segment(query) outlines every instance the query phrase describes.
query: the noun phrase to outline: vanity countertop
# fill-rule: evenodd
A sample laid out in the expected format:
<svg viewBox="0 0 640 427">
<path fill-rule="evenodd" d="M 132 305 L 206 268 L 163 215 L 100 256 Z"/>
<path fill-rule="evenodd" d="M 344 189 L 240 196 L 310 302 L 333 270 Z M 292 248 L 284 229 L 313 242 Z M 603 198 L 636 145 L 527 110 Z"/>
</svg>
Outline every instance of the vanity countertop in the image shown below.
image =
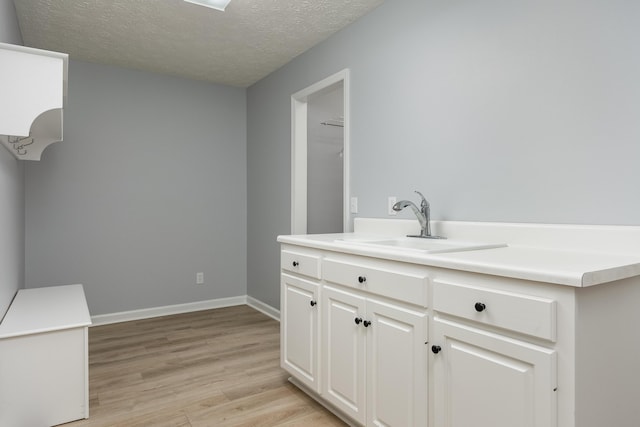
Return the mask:
<svg viewBox="0 0 640 427">
<path fill-rule="evenodd" d="M 603 245 L 582 245 L 581 239 L 571 235 L 581 236 L 580 230 L 568 225 L 568 240 L 573 244 L 562 245 L 555 242 L 546 246 L 539 246 L 529 244 L 511 229 L 508 233 L 493 233 L 506 245 L 502 247 L 442 253 L 428 253 L 372 244 L 353 244 L 349 241 L 385 239 L 389 239 L 389 234 L 376 235 L 370 232 L 358 232 L 356 224 L 356 233 L 348 233 L 307 235 L 284 235 L 278 237 L 278 242 L 357 255 L 367 256 L 437 267 L 578 287 L 586 287 L 640 275 L 640 251 L 636 251 L 632 246 L 622 241 L 620 247 L 625 249 L 616 250 L 616 236 L 608 240 L 603 238 Z M 622 230 L 613 227 L 614 233 L 626 239 L 640 231 L 640 227 L 623 227 Z M 538 241 L 544 241 L 544 234 L 550 230 L 541 225 Z M 442 230 L 457 229 L 449 224 L 440 224 Z M 473 241 L 490 242 L 493 240 L 479 240 L 477 235 L 472 235 Z M 596 226 L 596 230 L 606 234 L 606 230 L 600 230 L 604 227 Z M 508 236 L 514 236 L 512 241 Z"/>
</svg>

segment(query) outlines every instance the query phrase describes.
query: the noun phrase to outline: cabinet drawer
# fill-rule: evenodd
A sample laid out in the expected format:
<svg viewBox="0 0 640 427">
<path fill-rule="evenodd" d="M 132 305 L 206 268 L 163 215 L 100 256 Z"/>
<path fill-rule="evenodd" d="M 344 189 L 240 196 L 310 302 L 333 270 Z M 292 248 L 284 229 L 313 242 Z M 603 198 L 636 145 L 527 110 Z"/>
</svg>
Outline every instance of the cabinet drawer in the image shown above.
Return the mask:
<svg viewBox="0 0 640 427">
<path fill-rule="evenodd" d="M 303 251 L 291 250 L 281 250 L 281 267 L 282 269 L 318 279 L 320 279 L 320 262 L 321 258 L 319 254 L 309 253 Z"/>
<path fill-rule="evenodd" d="M 425 269 L 414 265 L 398 263 L 381 260 L 373 260 L 354 257 L 337 258 L 327 257 L 323 263 L 323 280 L 366 291 L 424 307 L 427 307 L 428 274 Z"/>
<path fill-rule="evenodd" d="M 556 338 L 556 300 L 534 296 L 450 283 L 434 280 L 433 285 L 433 307 L 435 311 L 445 313 L 486 324 L 549 340 L 555 342 Z"/>
</svg>

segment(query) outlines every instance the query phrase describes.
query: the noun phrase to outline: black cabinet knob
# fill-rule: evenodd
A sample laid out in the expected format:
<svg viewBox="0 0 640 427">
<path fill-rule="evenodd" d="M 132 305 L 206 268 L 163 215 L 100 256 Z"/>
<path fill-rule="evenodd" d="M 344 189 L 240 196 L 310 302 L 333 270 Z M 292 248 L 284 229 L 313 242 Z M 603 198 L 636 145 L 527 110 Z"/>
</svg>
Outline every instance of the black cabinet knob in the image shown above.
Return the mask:
<svg viewBox="0 0 640 427">
<path fill-rule="evenodd" d="M 363 322 L 362 318 L 355 318 L 354 320 L 356 325 L 358 325 Z"/>
<path fill-rule="evenodd" d="M 300 264 L 296 261 L 293 261 L 292 265 L 294 266 L 292 267 L 296 267 Z"/>
<path fill-rule="evenodd" d="M 434 354 L 437 354 L 441 351 L 441 347 L 436 345 L 433 345 L 431 349 Z"/>
<path fill-rule="evenodd" d="M 364 276 L 359 276 L 358 278 L 358 282 L 362 284 L 362 283 L 366 282 L 366 277 Z"/>
<path fill-rule="evenodd" d="M 317 303 L 316 301 L 312 300 L 310 302 L 310 306 L 312 306 L 312 307 L 316 305 Z"/>
<path fill-rule="evenodd" d="M 476 302 L 475 305 L 475 309 L 477 312 L 481 312 L 485 310 L 486 309 L 486 305 L 485 304 L 480 302 Z"/>
<path fill-rule="evenodd" d="M 365 320 L 363 323 L 363 324 L 365 327 L 369 327 L 371 325 L 371 321 Z"/>
</svg>

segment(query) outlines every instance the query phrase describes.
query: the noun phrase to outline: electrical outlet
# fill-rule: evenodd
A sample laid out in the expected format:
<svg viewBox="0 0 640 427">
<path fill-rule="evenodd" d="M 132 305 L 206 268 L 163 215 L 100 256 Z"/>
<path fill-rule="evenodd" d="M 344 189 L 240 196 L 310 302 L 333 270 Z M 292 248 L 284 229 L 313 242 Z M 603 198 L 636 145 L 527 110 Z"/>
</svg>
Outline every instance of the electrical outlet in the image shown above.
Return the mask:
<svg viewBox="0 0 640 427">
<path fill-rule="evenodd" d="M 204 284 L 204 274 L 203 272 L 200 272 L 196 273 L 196 284 Z"/>
<path fill-rule="evenodd" d="M 350 202 L 350 212 L 353 214 L 357 214 L 358 212 L 358 198 L 356 197 L 351 197 Z"/>
<path fill-rule="evenodd" d="M 388 197 L 388 215 L 390 215 L 394 216 L 398 213 L 394 210 L 393 211 L 393 207 L 397 201 L 397 199 L 395 196 L 392 196 Z"/>
</svg>

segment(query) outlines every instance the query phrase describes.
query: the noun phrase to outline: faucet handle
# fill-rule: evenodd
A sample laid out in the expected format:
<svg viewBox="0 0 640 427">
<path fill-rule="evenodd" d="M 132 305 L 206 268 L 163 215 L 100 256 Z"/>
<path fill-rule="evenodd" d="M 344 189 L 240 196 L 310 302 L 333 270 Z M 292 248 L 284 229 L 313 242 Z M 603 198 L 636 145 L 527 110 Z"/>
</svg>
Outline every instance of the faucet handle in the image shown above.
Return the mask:
<svg viewBox="0 0 640 427">
<path fill-rule="evenodd" d="M 420 196 L 422 200 L 421 201 L 421 208 L 429 207 L 429 203 L 428 202 L 422 193 L 416 190 L 414 192 Z"/>
</svg>

